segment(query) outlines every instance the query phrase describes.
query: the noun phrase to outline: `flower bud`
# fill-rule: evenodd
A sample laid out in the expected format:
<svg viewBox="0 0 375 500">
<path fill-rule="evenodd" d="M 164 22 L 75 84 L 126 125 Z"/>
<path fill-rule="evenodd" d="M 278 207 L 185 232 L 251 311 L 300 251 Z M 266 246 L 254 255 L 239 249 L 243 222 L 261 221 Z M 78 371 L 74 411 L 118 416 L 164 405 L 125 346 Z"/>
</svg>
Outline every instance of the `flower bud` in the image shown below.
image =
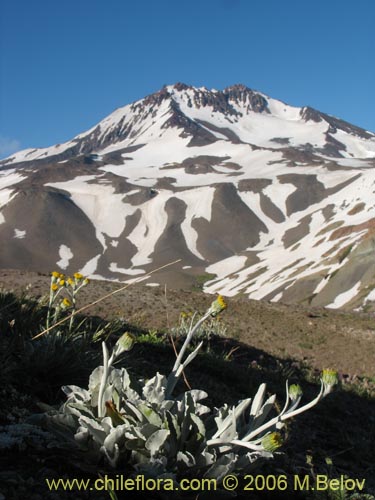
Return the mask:
<svg viewBox="0 0 375 500">
<path fill-rule="evenodd" d="M 118 340 L 115 345 L 119 347 L 120 352 L 129 351 L 131 350 L 135 342 L 135 338 L 134 335 L 128 332 L 125 332 Z"/>
<path fill-rule="evenodd" d="M 301 387 L 297 384 L 292 384 L 289 388 L 289 396 L 292 402 L 294 402 L 302 396 L 303 392 Z"/>
<path fill-rule="evenodd" d="M 338 382 L 338 375 L 336 370 L 330 369 L 324 369 L 322 373 L 322 377 L 321 378 L 323 383 L 325 387 L 325 394 L 328 394 L 332 389 Z"/>
<path fill-rule="evenodd" d="M 273 432 L 264 436 L 261 442 L 261 446 L 263 447 L 265 451 L 272 452 L 273 452 L 277 449 L 283 444 L 283 440 L 281 434 L 277 432 Z"/>
</svg>

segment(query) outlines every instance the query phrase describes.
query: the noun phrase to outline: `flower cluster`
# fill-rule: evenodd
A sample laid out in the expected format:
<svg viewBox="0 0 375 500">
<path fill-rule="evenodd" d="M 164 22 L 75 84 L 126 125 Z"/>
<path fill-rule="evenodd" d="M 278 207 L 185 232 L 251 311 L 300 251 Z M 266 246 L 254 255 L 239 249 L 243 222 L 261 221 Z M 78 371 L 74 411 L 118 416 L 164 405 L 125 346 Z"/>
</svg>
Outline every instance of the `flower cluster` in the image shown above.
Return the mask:
<svg viewBox="0 0 375 500">
<path fill-rule="evenodd" d="M 69 328 L 70 332 L 73 324 L 74 314 L 76 308 L 76 296 L 80 289 L 89 283 L 89 279 L 80 273 L 74 273 L 73 277 L 67 277 L 63 274 L 56 271 L 51 272 L 50 292 L 47 317 L 46 328 L 49 328 L 52 320 L 55 323 L 60 312 L 70 310 L 72 314 Z M 52 318 L 53 307 L 54 309 L 54 314 Z"/>
</svg>

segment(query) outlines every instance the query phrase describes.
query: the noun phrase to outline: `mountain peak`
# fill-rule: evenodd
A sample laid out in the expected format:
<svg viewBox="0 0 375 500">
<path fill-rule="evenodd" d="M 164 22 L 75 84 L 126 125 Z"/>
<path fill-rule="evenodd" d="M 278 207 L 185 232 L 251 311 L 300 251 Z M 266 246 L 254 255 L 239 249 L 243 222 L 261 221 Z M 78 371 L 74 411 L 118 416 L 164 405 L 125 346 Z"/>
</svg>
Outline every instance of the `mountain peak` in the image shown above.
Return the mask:
<svg viewBox="0 0 375 500">
<path fill-rule="evenodd" d="M 241 83 L 236 83 L 238 84 L 234 84 L 227 87 L 223 90 L 224 93 L 239 92 L 253 92 L 252 89 Z"/>
<path fill-rule="evenodd" d="M 165 86 L 144 98 L 116 110 L 87 132 L 80 134 L 66 143 L 48 148 L 23 151 L 1 161 L 0 165 L 25 163 L 30 161 L 49 162 L 51 157 L 58 162 L 78 155 L 114 151 L 153 141 L 158 137 L 162 138 L 168 130 L 179 137 L 190 137 L 190 146 L 211 144 L 219 140 L 225 140 L 234 143 L 245 143 L 253 147 L 286 149 L 296 148 L 300 151 L 308 149 L 311 153 L 338 158 L 347 157 L 371 158 L 375 156 L 374 147 L 374 135 L 307 106 L 302 108 L 291 106 L 250 88 L 240 82 L 220 90 L 197 87 L 180 82 Z M 357 144 L 359 139 L 366 142 Z M 309 133 L 314 130 L 314 136 Z M 354 143 L 352 137 L 356 138 Z"/>
<path fill-rule="evenodd" d="M 370 293 L 371 278 L 367 268 L 374 267 L 375 213 L 373 202 L 375 179 L 375 136 L 311 108 L 293 107 L 239 83 L 219 91 L 178 82 L 133 103 L 117 109 L 88 131 L 61 145 L 20 152 L 2 162 L 0 181 L 0 239 L 8 242 L 0 251 L 0 267 L 23 267 L 46 271 L 58 266 L 65 271 L 79 270 L 84 274 L 118 280 L 128 280 L 173 260 L 182 259 L 182 264 L 169 274 L 171 286 L 194 284 L 197 275 L 216 276 L 204 286 L 207 291 L 228 294 L 243 293 L 254 299 L 293 301 L 311 300 L 313 304 L 340 307 L 358 296 L 357 304 Z M 363 266 L 363 255 L 370 262 Z"/>
</svg>

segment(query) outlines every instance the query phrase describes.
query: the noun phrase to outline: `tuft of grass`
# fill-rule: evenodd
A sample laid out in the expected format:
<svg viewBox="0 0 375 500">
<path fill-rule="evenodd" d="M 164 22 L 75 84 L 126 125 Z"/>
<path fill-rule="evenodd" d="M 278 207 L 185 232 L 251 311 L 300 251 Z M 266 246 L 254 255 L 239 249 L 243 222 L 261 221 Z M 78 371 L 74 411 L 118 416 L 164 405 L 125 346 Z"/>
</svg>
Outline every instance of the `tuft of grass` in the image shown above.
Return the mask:
<svg viewBox="0 0 375 500">
<path fill-rule="evenodd" d="M 214 279 L 216 276 L 216 274 L 206 273 L 202 273 L 204 274 L 198 275 L 195 278 L 195 283 L 193 284 L 192 289 L 196 291 L 200 291 L 203 290 L 205 283 L 209 281 Z"/>
</svg>

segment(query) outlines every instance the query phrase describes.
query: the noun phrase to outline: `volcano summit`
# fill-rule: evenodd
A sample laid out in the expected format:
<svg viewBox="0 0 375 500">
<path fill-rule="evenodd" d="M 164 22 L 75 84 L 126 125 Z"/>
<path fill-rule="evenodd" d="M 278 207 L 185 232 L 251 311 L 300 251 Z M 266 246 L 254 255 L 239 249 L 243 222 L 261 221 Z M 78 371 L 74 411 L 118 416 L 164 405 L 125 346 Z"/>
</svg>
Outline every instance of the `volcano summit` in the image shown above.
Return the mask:
<svg viewBox="0 0 375 500">
<path fill-rule="evenodd" d="M 21 151 L 0 162 L 0 267 L 48 272 L 56 268 L 68 272 L 79 271 L 92 277 L 124 281 L 130 280 L 174 259 L 183 259 L 176 266 L 149 279 L 147 284 L 166 283 L 171 287 L 192 286 L 198 277 L 206 276 L 205 291 L 227 295 L 244 294 L 250 298 L 289 302 L 303 302 L 335 308 L 359 306 L 375 298 L 375 230 L 375 134 L 308 107 L 294 107 L 241 85 L 234 85 L 221 91 L 198 88 L 178 83 L 115 111 L 97 125 L 66 143 L 47 148 Z"/>
</svg>

